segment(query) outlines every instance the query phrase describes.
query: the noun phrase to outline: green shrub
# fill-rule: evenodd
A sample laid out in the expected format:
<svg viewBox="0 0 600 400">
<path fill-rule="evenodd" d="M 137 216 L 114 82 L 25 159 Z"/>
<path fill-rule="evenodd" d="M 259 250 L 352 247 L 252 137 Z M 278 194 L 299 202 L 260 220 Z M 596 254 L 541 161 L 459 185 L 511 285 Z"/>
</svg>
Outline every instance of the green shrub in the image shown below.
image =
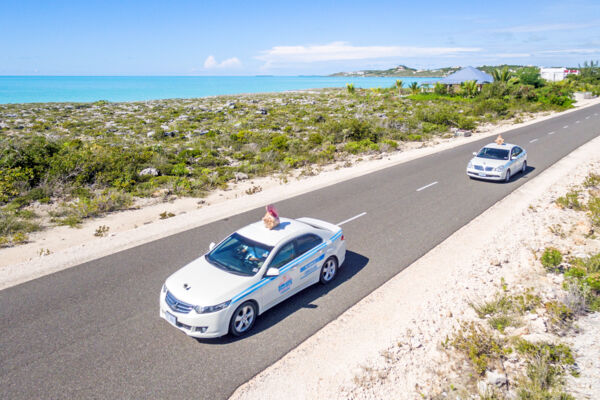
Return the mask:
<svg viewBox="0 0 600 400">
<path fill-rule="evenodd" d="M 507 102 L 501 99 L 493 98 L 488 99 L 484 99 L 476 102 L 474 107 L 473 112 L 478 115 L 483 115 L 487 113 L 493 113 L 497 115 L 504 115 L 508 110 L 508 106 Z"/>
<path fill-rule="evenodd" d="M 560 207 L 565 208 L 577 210 L 581 210 L 582 208 L 578 198 L 580 192 L 576 191 L 570 191 L 564 196 L 557 198 L 556 202 Z"/>
<path fill-rule="evenodd" d="M 562 261 L 562 255 L 559 250 L 551 247 L 545 249 L 542 255 L 541 260 L 542 265 L 547 269 L 551 271 L 555 271 Z"/>
<path fill-rule="evenodd" d="M 323 143 L 323 137 L 321 134 L 317 133 L 311 133 L 308 138 L 308 140 L 312 145 L 317 146 Z"/>
<path fill-rule="evenodd" d="M 598 174 L 590 173 L 586 178 L 583 184 L 583 186 L 587 188 L 599 186 L 600 184 L 600 174 Z"/>
<path fill-rule="evenodd" d="M 490 364 L 504 356 L 508 350 L 504 348 L 505 343 L 502 339 L 495 337 L 493 333 L 487 330 L 482 326 L 473 322 L 467 323 L 462 322 L 460 328 L 455 334 L 450 343 L 458 350 L 465 354 L 468 357 L 475 372 L 480 375 L 484 374 Z"/>
<path fill-rule="evenodd" d="M 592 196 L 591 196 L 588 202 L 587 207 L 587 208 L 589 212 L 591 223 L 596 227 L 600 227 L 600 197 Z"/>
</svg>

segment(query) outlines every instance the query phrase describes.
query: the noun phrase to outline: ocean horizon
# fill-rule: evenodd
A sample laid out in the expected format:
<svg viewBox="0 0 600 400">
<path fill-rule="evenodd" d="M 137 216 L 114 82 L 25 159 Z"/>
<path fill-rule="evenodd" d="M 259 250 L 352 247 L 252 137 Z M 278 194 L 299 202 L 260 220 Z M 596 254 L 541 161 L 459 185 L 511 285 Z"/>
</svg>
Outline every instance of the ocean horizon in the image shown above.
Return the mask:
<svg viewBox="0 0 600 400">
<path fill-rule="evenodd" d="M 0 76 L 0 104 L 63 102 L 92 102 L 102 100 L 113 102 L 129 102 L 168 99 L 197 98 L 213 96 L 279 92 L 298 90 L 344 87 L 349 83 L 361 88 L 392 87 L 398 79 L 402 81 L 405 87 L 416 81 L 419 85 L 436 82 L 440 77 L 417 78 L 411 77 L 343 77 L 319 76 L 283 76 L 259 75 L 257 76 Z"/>
</svg>

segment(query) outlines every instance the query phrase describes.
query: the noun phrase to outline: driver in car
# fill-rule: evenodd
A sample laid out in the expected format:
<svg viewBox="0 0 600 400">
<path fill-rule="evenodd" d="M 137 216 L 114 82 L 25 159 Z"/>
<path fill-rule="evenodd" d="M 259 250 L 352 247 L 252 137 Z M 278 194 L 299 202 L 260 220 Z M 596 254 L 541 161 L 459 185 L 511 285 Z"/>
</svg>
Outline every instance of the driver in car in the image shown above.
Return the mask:
<svg viewBox="0 0 600 400">
<path fill-rule="evenodd" d="M 267 256 L 268 256 L 268 252 L 265 252 L 259 256 L 255 253 L 256 248 L 245 245 L 241 248 L 241 253 L 244 255 L 244 259 L 249 261 L 256 262 L 260 262 L 260 263 L 264 262 Z"/>
</svg>

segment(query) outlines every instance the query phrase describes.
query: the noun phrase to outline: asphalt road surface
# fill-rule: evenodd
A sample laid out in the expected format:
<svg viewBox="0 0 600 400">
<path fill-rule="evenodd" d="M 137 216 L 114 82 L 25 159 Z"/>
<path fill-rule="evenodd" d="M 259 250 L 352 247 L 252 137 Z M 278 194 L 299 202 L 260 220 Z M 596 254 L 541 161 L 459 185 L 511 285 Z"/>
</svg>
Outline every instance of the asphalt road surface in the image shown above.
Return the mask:
<svg viewBox="0 0 600 400">
<path fill-rule="evenodd" d="M 158 295 L 166 277 L 206 251 L 210 242 L 217 241 L 238 228 L 262 217 L 264 209 L 260 208 L 65 270 L 0 292 L 0 399 L 71 399 L 78 398 L 127 399 L 165 398 L 223 399 L 231 395 L 233 391 L 399 272 L 499 200 L 573 150 L 600 134 L 600 106 L 593 106 L 505 133 L 505 141 L 523 146 L 528 152 L 528 171 L 515 176 L 509 184 L 469 180 L 464 171 L 472 153 L 493 139 L 487 138 L 289 199 L 277 204 L 280 214 L 289 217 L 310 216 L 337 223 L 362 213 L 368 214 L 343 225 L 349 253 L 337 279 L 329 286 L 314 285 L 259 317 L 251 335 L 237 340 L 229 338 L 201 341 L 186 336 L 158 317 Z"/>
</svg>

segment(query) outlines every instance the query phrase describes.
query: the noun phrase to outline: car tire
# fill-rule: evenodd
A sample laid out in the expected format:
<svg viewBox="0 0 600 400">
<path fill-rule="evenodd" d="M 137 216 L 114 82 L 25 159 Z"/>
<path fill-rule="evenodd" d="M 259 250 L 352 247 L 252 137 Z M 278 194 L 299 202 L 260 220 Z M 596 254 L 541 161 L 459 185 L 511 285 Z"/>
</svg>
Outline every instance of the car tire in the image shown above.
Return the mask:
<svg viewBox="0 0 600 400">
<path fill-rule="evenodd" d="M 323 284 L 328 284 L 334 279 L 337 274 L 338 268 L 338 260 L 334 257 L 329 257 L 324 263 L 321 269 L 320 274 L 320 282 Z"/>
<path fill-rule="evenodd" d="M 257 308 L 254 302 L 248 301 L 239 306 L 234 312 L 231 319 L 230 324 L 229 330 L 232 335 L 237 337 L 245 335 L 249 331 L 250 331 L 254 324 L 257 316 Z"/>
<path fill-rule="evenodd" d="M 522 170 L 521 169 L 522 174 L 526 174 L 525 173 L 527 169 L 527 162 L 526 159 L 523 163 Z"/>
<path fill-rule="evenodd" d="M 511 173 L 509 168 L 506 172 L 505 178 L 505 182 L 509 182 L 511 178 Z"/>
</svg>

